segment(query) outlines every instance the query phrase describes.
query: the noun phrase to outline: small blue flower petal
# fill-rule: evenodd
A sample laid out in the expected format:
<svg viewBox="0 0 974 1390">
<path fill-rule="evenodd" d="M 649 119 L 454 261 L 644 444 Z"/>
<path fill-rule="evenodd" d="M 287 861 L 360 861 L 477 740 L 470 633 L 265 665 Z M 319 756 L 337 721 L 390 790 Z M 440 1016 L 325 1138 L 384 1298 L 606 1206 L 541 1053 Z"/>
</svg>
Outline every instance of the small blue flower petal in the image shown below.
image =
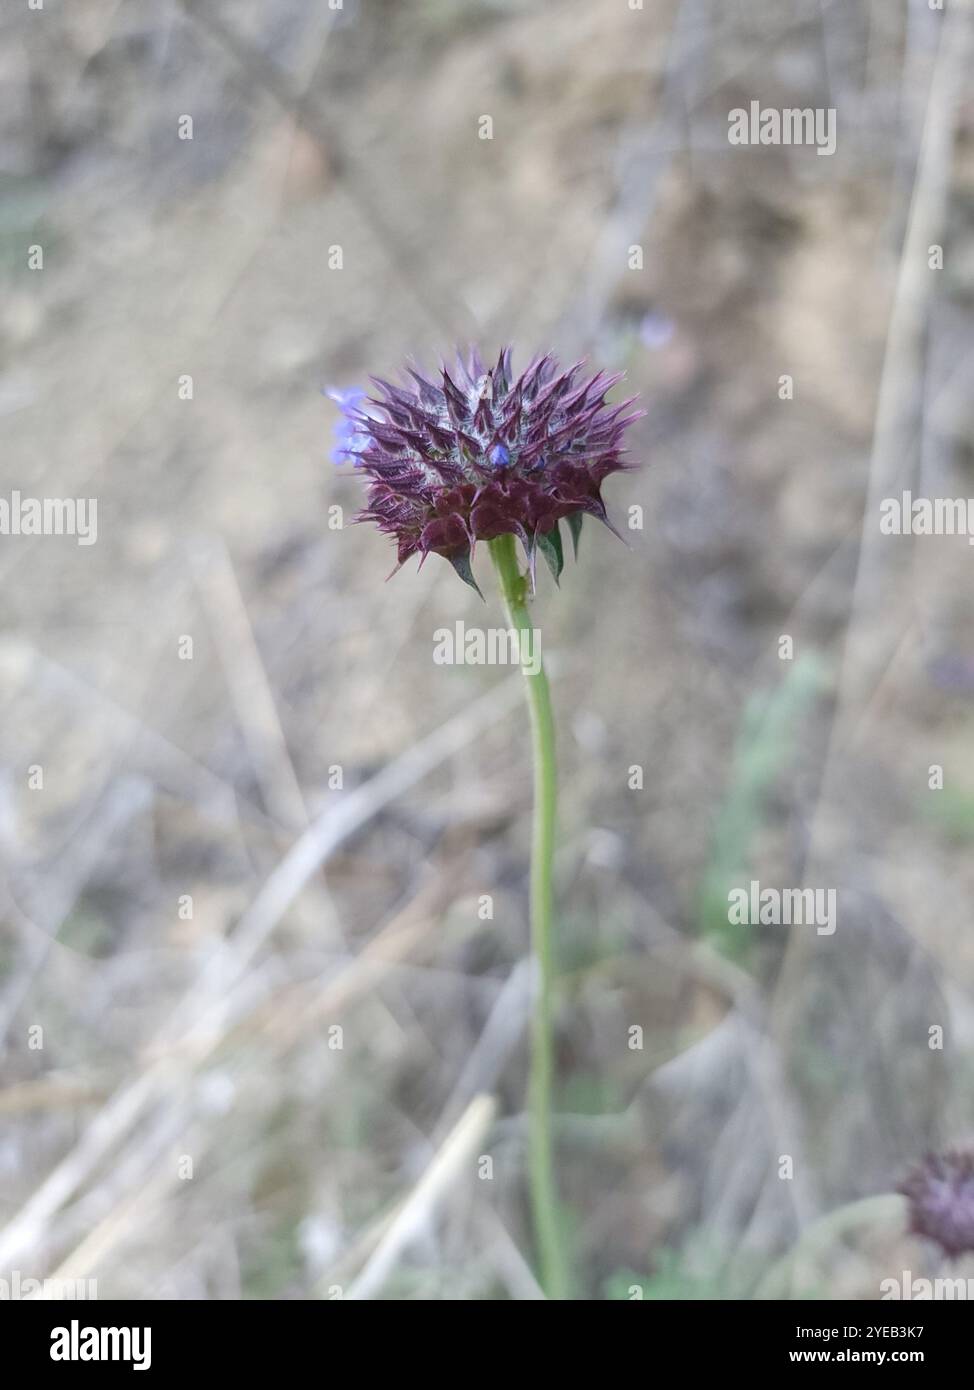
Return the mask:
<svg viewBox="0 0 974 1390">
<path fill-rule="evenodd" d="M 358 415 L 371 413 L 362 405 L 366 398 L 365 390 L 355 387 L 344 389 L 330 387 L 324 393 L 339 406 L 341 413 L 334 427 L 336 441 L 332 453 L 332 461 L 337 464 L 350 461 L 357 465 L 360 461 L 358 457 L 369 445 L 369 438 Z"/>
</svg>

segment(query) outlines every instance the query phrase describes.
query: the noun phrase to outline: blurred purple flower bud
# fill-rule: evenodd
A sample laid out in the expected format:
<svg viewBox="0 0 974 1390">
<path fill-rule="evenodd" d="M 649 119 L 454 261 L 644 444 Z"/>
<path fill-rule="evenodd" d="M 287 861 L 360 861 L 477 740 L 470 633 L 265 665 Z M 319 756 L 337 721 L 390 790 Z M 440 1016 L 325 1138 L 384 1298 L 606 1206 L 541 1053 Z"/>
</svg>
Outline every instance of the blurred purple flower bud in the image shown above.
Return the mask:
<svg viewBox="0 0 974 1390">
<path fill-rule="evenodd" d="M 908 1176 L 899 1190 L 909 1201 L 910 1227 L 913 1233 L 933 1239 L 950 1257 L 974 1251 L 974 1147 L 940 1154 L 929 1154 Z"/>
<path fill-rule="evenodd" d="M 927 664 L 927 671 L 931 681 L 938 688 L 963 694 L 974 694 L 974 660 L 969 656 L 956 653 L 945 653 L 930 660 Z"/>
</svg>

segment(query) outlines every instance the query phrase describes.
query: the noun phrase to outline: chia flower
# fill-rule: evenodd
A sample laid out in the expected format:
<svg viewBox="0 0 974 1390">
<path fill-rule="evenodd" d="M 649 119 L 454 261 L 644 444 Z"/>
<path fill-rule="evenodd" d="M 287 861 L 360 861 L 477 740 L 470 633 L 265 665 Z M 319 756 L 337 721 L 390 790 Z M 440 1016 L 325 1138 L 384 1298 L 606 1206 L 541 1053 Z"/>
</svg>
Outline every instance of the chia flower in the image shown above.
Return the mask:
<svg viewBox="0 0 974 1390">
<path fill-rule="evenodd" d="M 911 1232 L 935 1240 L 950 1257 L 974 1250 L 974 1148 L 965 1148 L 941 1154 L 929 1154 L 908 1176 L 898 1189 L 908 1199 Z"/>
<path fill-rule="evenodd" d="M 345 390 L 330 387 L 325 393 L 340 407 L 341 413 L 335 427 L 335 444 L 332 452 L 333 462 L 340 463 L 351 460 L 355 462 L 360 449 L 365 447 L 365 438 L 359 433 L 351 412 L 361 410 L 366 399 L 366 393 L 361 388 L 353 387 Z"/>
<path fill-rule="evenodd" d="M 452 376 L 443 365 L 438 385 L 408 367 L 409 384 L 398 386 L 373 376 L 379 395 L 371 398 L 359 391 L 329 392 L 343 410 L 338 453 L 368 475 L 367 504 L 355 520 L 372 522 L 396 540 L 398 568 L 413 555 L 438 554 L 448 559 L 462 579 L 478 590 L 470 565 L 476 542 L 513 534 L 521 541 L 534 586 L 536 555 L 540 549 L 557 581 L 564 562 L 559 522 L 567 522 L 576 553 L 583 516 L 592 515 L 610 527 L 600 490 L 605 477 L 633 466 L 624 460 L 624 429 L 646 412 L 627 412 L 635 397 L 609 407 L 605 395 L 624 375 L 601 372 L 581 380 L 582 361 L 562 372 L 550 353 L 534 360 L 516 379 L 511 376 L 511 350 L 507 347 L 488 370 L 475 350 L 464 360 L 458 353 L 458 367 Z"/>
<path fill-rule="evenodd" d="M 629 468 L 622 442 L 626 427 L 646 412 L 629 410 L 635 397 L 610 407 L 605 398 L 623 374 L 582 375 L 582 361 L 562 372 L 550 353 L 536 359 L 515 379 L 508 347 L 488 370 L 475 350 L 452 373 L 443 365 L 437 385 L 409 366 L 401 386 L 373 377 L 378 394 L 372 397 L 357 389 L 328 392 L 341 408 L 336 455 L 367 475 L 366 505 L 355 521 L 371 521 L 397 542 L 398 568 L 415 553 L 423 564 L 431 552 L 448 559 L 462 579 L 478 591 L 470 563 L 478 540 L 487 545 L 511 628 L 519 638 L 537 639 L 526 599 L 535 585 L 536 553 L 542 552 L 557 582 L 564 564 L 560 524 L 566 521 L 576 553 L 583 516 L 592 515 L 610 527 L 600 490 L 607 476 Z M 539 980 L 533 1003 L 528 1094 L 528 1175 L 541 1286 L 553 1300 L 570 1296 L 569 1258 L 564 1245 L 552 1135 L 552 1092 L 555 1073 L 553 1002 L 555 917 L 553 876 L 557 802 L 554 714 L 544 665 L 536 646 L 537 661 L 521 661 L 530 724 L 534 790 L 529 907 L 531 943 Z M 528 573 L 522 573 L 516 550 L 518 540 L 524 549 Z"/>
</svg>

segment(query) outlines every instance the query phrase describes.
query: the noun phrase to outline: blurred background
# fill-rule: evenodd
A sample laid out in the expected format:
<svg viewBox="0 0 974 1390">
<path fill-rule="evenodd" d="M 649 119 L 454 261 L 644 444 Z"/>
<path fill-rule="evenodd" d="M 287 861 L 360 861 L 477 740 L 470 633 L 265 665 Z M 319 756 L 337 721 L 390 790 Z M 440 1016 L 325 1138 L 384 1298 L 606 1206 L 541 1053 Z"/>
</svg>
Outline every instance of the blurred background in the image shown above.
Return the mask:
<svg viewBox="0 0 974 1390">
<path fill-rule="evenodd" d="M 0 1277 L 96 1279 L 100 1298 L 536 1299 L 524 1176 L 530 766 L 516 673 L 433 664 L 433 633 L 443 625 L 503 623 L 484 553 L 476 561 L 487 610 L 438 557 L 394 576 L 390 542 L 352 520 L 361 482 L 332 459 L 337 409 L 323 392 L 395 375 L 407 354 L 431 368 L 459 342 L 620 367 L 648 413 L 628 439 L 641 470 L 609 480 L 605 500 L 629 547 L 590 524 L 559 590 L 541 573 L 534 612 L 554 670 L 560 756 L 558 1166 L 578 1298 L 878 1297 L 883 1277 L 947 1272 L 932 1248 L 885 1226 L 842 1230 L 789 1273 L 794 1242 L 848 1202 L 890 1190 L 923 1152 L 970 1136 L 974 1066 L 974 951 L 969 944 L 974 830 L 974 625 L 966 538 L 881 536 L 879 500 L 900 494 L 974 496 L 974 144 L 969 5 L 897 0 L 366 0 L 310 5 L 294 0 L 49 0 L 5 8 L 0 51 L 0 496 L 97 498 L 97 544 L 65 536 L 0 535 Z M 837 928 L 730 926 L 726 894 L 749 881 L 837 890 Z M 836 110 L 836 149 L 729 144 L 728 112 L 750 104 Z"/>
</svg>

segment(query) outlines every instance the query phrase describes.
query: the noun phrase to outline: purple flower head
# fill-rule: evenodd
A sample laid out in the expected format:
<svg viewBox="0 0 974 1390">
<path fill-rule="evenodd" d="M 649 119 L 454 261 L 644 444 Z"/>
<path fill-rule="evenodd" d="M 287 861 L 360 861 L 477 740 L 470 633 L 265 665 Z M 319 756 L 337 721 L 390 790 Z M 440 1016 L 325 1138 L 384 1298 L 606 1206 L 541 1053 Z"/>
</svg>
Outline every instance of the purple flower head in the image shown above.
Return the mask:
<svg viewBox="0 0 974 1390">
<path fill-rule="evenodd" d="M 945 1253 L 953 1257 L 974 1250 L 974 1146 L 941 1154 L 929 1154 L 908 1176 L 899 1190 L 909 1201 L 910 1229 L 916 1234 L 925 1236 L 937 1242 Z"/>
<path fill-rule="evenodd" d="M 557 580 L 563 564 L 559 521 L 567 521 L 576 548 L 582 517 L 588 513 L 609 525 L 599 489 L 606 476 L 633 466 L 624 460 L 623 435 L 626 427 L 646 412 L 628 410 L 635 397 L 610 407 L 604 397 L 623 375 L 602 373 L 581 379 L 582 361 L 562 373 L 551 354 L 535 359 L 517 379 L 511 375 L 511 350 L 506 348 L 488 370 L 474 350 L 452 375 L 443 366 L 438 385 L 408 367 L 408 384 L 395 385 L 374 377 L 377 397 L 334 392 L 345 417 L 342 454 L 368 475 L 367 505 L 355 520 L 372 522 L 396 540 L 399 566 L 413 555 L 442 554 L 474 588 L 470 561 L 476 542 L 514 533 L 521 540 L 533 579 L 537 551 L 541 549 Z"/>
</svg>

